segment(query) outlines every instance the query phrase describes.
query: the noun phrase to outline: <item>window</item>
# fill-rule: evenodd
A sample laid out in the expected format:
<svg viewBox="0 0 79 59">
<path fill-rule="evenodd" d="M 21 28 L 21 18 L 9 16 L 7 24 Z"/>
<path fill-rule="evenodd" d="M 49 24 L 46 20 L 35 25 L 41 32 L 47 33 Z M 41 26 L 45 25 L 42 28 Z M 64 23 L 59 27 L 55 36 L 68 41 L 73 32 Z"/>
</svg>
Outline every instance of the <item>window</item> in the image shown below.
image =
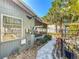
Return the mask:
<svg viewBox="0 0 79 59">
<path fill-rule="evenodd" d="M 1 41 L 3 42 L 17 39 L 21 39 L 22 37 L 22 19 L 21 19 L 14 17 L 6 15 L 2 15 L 1 17 L 2 17 L 1 21 L 2 19 L 1 23 L 2 27 L 1 25 Z"/>
</svg>

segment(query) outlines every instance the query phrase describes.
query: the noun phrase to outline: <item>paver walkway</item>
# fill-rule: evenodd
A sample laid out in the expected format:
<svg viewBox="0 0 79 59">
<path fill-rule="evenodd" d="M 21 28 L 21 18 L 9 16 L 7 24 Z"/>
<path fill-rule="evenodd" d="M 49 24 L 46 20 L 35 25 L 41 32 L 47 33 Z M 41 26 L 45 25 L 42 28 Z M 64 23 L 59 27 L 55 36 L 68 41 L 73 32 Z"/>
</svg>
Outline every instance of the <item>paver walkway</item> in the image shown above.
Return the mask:
<svg viewBox="0 0 79 59">
<path fill-rule="evenodd" d="M 39 49 L 37 54 L 36 59 L 55 59 L 53 55 L 54 54 L 53 50 L 54 48 L 54 44 L 56 44 L 55 38 L 54 40 L 49 41 L 47 44 L 40 49 Z"/>
</svg>

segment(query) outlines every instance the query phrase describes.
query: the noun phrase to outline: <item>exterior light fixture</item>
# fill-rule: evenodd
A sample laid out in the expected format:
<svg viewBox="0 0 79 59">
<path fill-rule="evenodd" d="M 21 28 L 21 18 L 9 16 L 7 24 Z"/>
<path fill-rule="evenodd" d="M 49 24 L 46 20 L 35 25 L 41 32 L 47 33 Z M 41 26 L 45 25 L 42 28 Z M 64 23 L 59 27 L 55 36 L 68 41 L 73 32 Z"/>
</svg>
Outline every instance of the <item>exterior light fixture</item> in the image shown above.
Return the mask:
<svg viewBox="0 0 79 59">
<path fill-rule="evenodd" d="M 36 16 L 31 16 L 27 15 L 26 17 L 29 19 L 36 18 L 38 16 L 34 15 Z"/>
<path fill-rule="evenodd" d="M 27 16 L 28 19 L 32 19 L 32 17 L 31 16 Z"/>
</svg>

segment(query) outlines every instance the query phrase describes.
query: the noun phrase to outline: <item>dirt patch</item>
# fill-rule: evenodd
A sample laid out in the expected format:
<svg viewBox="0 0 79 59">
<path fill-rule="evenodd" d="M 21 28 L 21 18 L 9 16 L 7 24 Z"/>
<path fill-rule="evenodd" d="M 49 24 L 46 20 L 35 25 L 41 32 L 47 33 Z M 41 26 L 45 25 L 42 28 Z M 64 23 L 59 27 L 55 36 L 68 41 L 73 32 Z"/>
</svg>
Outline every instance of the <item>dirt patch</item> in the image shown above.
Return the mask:
<svg viewBox="0 0 79 59">
<path fill-rule="evenodd" d="M 36 59 L 37 52 L 38 48 L 39 50 L 41 46 L 42 46 L 44 45 L 39 43 L 41 42 L 36 42 L 32 48 L 26 49 L 18 55 L 17 54 L 9 56 L 9 59 Z"/>
</svg>

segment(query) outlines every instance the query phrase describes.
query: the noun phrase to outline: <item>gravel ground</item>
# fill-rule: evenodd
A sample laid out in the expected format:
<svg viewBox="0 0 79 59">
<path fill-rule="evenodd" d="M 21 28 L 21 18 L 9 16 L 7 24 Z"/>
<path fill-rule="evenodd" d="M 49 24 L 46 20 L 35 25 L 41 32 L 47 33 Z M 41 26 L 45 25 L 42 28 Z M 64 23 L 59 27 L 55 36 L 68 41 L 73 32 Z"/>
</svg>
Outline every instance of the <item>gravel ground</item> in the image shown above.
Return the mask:
<svg viewBox="0 0 79 59">
<path fill-rule="evenodd" d="M 9 59 L 36 59 L 37 52 L 38 48 L 39 50 L 40 48 L 43 44 L 41 44 L 38 42 L 36 43 L 35 43 L 33 47 L 25 50 L 18 55 L 16 54 L 17 55 L 13 55 L 9 56 Z"/>
</svg>

